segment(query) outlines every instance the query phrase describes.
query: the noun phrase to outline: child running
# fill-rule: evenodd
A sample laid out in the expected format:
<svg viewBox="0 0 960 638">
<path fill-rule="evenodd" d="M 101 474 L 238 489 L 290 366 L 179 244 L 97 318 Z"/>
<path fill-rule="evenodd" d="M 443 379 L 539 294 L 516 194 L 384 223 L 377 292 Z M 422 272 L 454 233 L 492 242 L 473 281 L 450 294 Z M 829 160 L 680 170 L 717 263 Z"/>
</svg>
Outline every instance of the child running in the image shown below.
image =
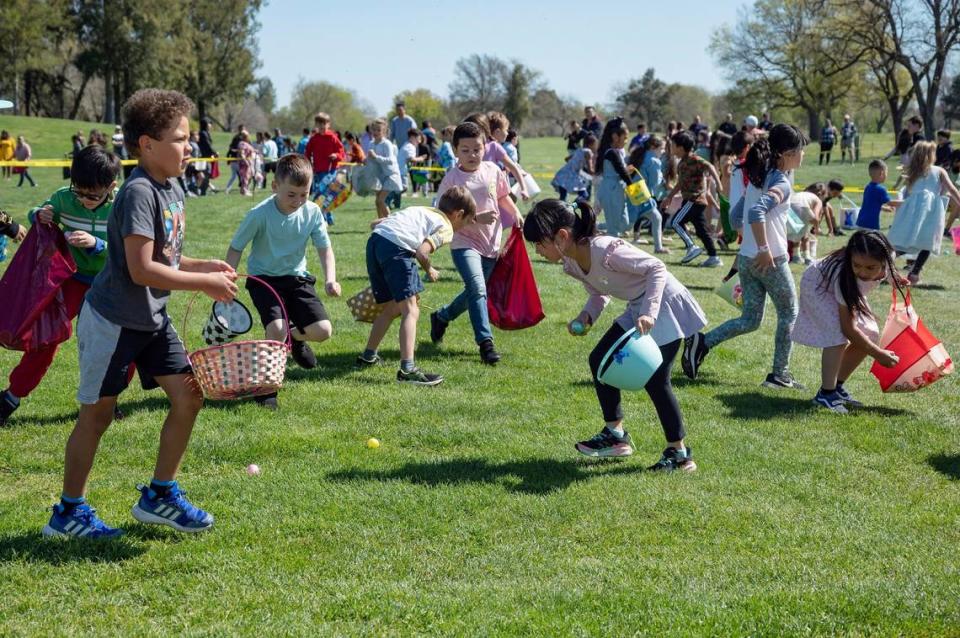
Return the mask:
<svg viewBox="0 0 960 638">
<path fill-rule="evenodd" d="M 585 326 L 593 325 L 612 297 L 627 301 L 627 307 L 600 340 L 589 356 L 589 362 L 605 425 L 597 435 L 576 444 L 577 452 L 592 457 L 630 456 L 634 450 L 630 436 L 623 426 L 621 390 L 598 381 L 600 361 L 616 341 L 631 329 L 650 334 L 661 350 L 663 362 L 645 386 L 658 414 L 667 442 L 662 458 L 649 469 L 660 471 L 679 470 L 692 473 L 696 468 L 691 449 L 686 445 L 683 418 L 671 384 L 671 370 L 683 339 L 698 332 L 706 323 L 706 318 L 693 296 L 666 268 L 664 263 L 617 237 L 597 236 L 595 216 L 589 204 L 582 200 L 577 200 L 578 215 L 571 205 L 553 198 L 537 202 L 524 223 L 524 238 L 535 245 L 537 253 L 549 261 L 563 263 L 564 272 L 582 283 L 590 296 L 581 313 L 567 326 L 571 334 L 582 334 L 575 322 Z"/>
<path fill-rule="evenodd" d="M 682 131 L 673 136 L 673 151 L 678 160 L 678 181 L 665 198 L 668 203 L 678 191 L 682 194 L 683 201 L 681 207 L 671 220 L 670 226 L 683 241 L 687 251 L 680 264 L 688 264 L 702 254 L 702 250 L 694 244 L 685 227 L 687 221 L 693 223 L 697 237 L 701 240 L 709 257 L 700 265 L 704 267 L 718 267 L 722 265 L 706 221 L 707 197 L 706 179 L 710 177 L 719 191 L 721 187 L 719 174 L 714 165 L 693 153 L 695 142 L 693 137 L 688 131 Z"/>
<path fill-rule="evenodd" d="M 807 138 L 793 125 L 777 124 L 770 131 L 768 137 L 759 139 L 751 148 L 743 165 L 750 181 L 747 191 L 731 212 L 734 227 L 742 227 L 743 239 L 738 260 L 740 280 L 743 291 L 743 308 L 741 316 L 727 321 L 706 334 L 695 334 L 686 340 L 682 361 L 684 372 L 690 379 L 695 379 L 704 358 L 713 347 L 731 338 L 757 330 L 762 322 L 767 294 L 772 298 L 778 316 L 773 366 L 762 385 L 769 388 L 804 389 L 791 375 L 788 368 L 792 345 L 790 333 L 797 314 L 797 301 L 795 285 L 788 263 L 785 218 L 790 208 L 792 189 L 788 173 L 801 165 Z"/>
<path fill-rule="evenodd" d="M 278 162 L 272 188 L 274 194 L 249 211 L 230 242 L 226 260 L 234 268 L 238 265 L 246 245 L 252 242 L 252 249 L 247 261 L 247 271 L 270 285 L 281 299 L 291 326 L 285 323 L 282 308 L 273 293 L 259 282 L 248 278 L 245 285 L 259 314 L 268 339 L 284 342 L 289 328 L 292 339 L 292 357 L 301 368 L 314 369 L 318 362 L 307 341 L 323 342 L 332 336 L 332 325 L 323 302 L 318 298 L 315 288 L 316 278 L 307 271 L 306 246 L 309 239 L 316 249 L 325 274 L 325 293 L 338 298 L 342 290 L 336 276 L 336 264 L 322 210 L 307 198 L 311 193 L 312 168 L 308 159 L 298 154 L 287 154 Z M 263 407 L 274 410 L 278 408 L 276 393 L 256 397 L 255 401 Z"/>
<path fill-rule="evenodd" d="M 97 145 L 90 145 L 78 152 L 73 158 L 70 171 L 71 185 L 60 188 L 41 206 L 31 211 L 27 217 L 33 223 L 42 223 L 55 225 L 64 231 L 71 255 L 77 266 L 77 272 L 62 284 L 61 289 L 67 321 L 72 321 L 79 313 L 85 296 L 97 274 L 103 269 L 107 256 L 107 221 L 111 213 L 120 167 L 119 158 Z M 0 395 L 0 426 L 4 425 L 20 404 L 41 382 L 49 368 L 59 348 L 59 343 L 21 355 L 20 363 L 10 372 L 8 388 Z M 122 413 L 116 408 L 113 418 L 123 418 Z"/>
<path fill-rule="evenodd" d="M 626 152 L 624 148 L 628 139 L 629 131 L 622 117 L 614 117 L 607 122 L 602 133 L 595 162 L 595 174 L 600 176 L 597 194 L 606 222 L 606 231 L 610 236 L 618 237 L 630 228 L 629 216 L 624 188 L 633 181 L 626 169 Z"/>
<path fill-rule="evenodd" d="M 906 196 L 898 209 L 888 234 L 889 241 L 896 249 L 898 256 L 905 253 L 913 253 L 917 256 L 907 277 L 912 285 L 920 284 L 921 271 L 931 254 L 940 255 L 945 222 L 945 207 L 941 195 L 946 194 L 955 206 L 960 206 L 960 193 L 944 170 L 934 165 L 936 147 L 933 142 L 916 142 L 910 153 L 910 162 L 906 169 L 905 188 Z"/>
<path fill-rule="evenodd" d="M 200 290 L 216 301 L 230 301 L 237 292 L 235 271 L 223 261 L 191 259 L 180 255 L 184 239 L 184 193 L 177 183 L 190 158 L 189 119 L 195 105 L 179 92 L 144 88 L 130 97 L 122 109 L 125 146 L 140 163 L 118 191 L 107 226 L 109 249 L 105 265 L 86 296 L 77 324 L 80 378 L 77 398 L 81 405 L 77 423 L 67 442 L 62 496 L 43 531 L 43 535 L 110 539 L 124 533 L 105 524 L 85 500 L 87 481 L 102 436 L 111 423 L 118 395 L 126 388 L 128 367 L 135 362 L 147 388 L 147 379 L 165 391 L 171 407 L 162 427 L 156 464 L 150 484 L 139 486 L 140 496 L 131 513 L 141 523 L 168 525 L 181 532 L 201 532 L 214 526 L 214 516 L 192 505 L 175 480 L 203 400 L 183 345 L 165 310 L 171 290 Z"/>
<path fill-rule="evenodd" d="M 431 282 L 437 281 L 440 273 L 431 265 L 430 254 L 452 241 L 454 234 L 473 222 L 476 215 L 476 205 L 470 192 L 464 186 L 452 186 L 441 195 L 436 208 L 416 206 L 397 211 L 386 218 L 374 222 L 374 230 L 367 243 L 366 254 L 367 268 L 375 301 L 385 306 L 374 321 L 365 351 L 357 358 L 357 366 L 370 367 L 382 362 L 377 350 L 396 316 L 401 316 L 399 340 L 401 361 L 396 377 L 398 382 L 424 386 L 434 386 L 443 382 L 443 376 L 424 372 L 415 364 L 416 327 L 419 316 L 418 294 L 424 290 L 417 268 L 418 262 Z"/>
<path fill-rule="evenodd" d="M 844 387 L 844 383 L 868 355 L 884 366 L 891 367 L 898 363 L 897 354 L 878 347 L 879 333 L 878 323 L 865 297 L 884 280 L 890 280 L 902 294 L 901 285 L 906 283 L 896 272 L 893 247 L 879 231 L 861 231 L 854 232 L 845 247 L 835 251 L 806 269 L 800 283 L 799 313 L 792 334 L 792 340 L 800 344 L 822 349 L 821 386 L 813 400 L 814 404 L 840 414 L 848 414 L 848 407 L 862 406 Z"/>
<path fill-rule="evenodd" d="M 454 233 L 451 249 L 454 264 L 464 282 L 464 290 L 453 300 L 430 315 L 431 323 L 431 339 L 434 344 L 442 342 L 449 323 L 467 311 L 473 328 L 475 341 L 479 348 L 481 361 L 485 364 L 496 365 L 502 357 L 495 349 L 487 306 L 486 283 L 491 274 L 499 253 L 503 226 L 522 225 L 522 218 L 511 197 L 505 175 L 494 163 L 482 160 L 485 150 L 485 138 L 482 128 L 474 122 L 464 122 L 456 127 L 453 136 L 453 145 L 458 161 L 457 165 L 446 174 L 439 188 L 439 196 L 454 186 L 465 186 L 474 198 L 478 214 L 489 222 L 469 225 Z"/>
<path fill-rule="evenodd" d="M 649 137 L 644 145 L 635 147 L 630 155 L 628 172 L 631 176 L 632 181 L 644 180 L 650 192 L 650 200 L 639 206 L 627 200 L 628 221 L 633 227 L 633 241 L 637 244 L 647 243 L 640 235 L 641 226 L 644 219 L 648 220 L 653 241 L 655 254 L 670 254 L 669 250 L 663 247 L 662 227 L 663 219 L 656 202 L 657 192 L 662 193 L 662 174 L 659 161 L 651 157 L 652 161 L 648 163 L 646 144 L 659 141 L 657 137 Z M 647 180 L 648 175 L 653 182 Z M 646 164 L 647 170 L 643 170 Z"/>
<path fill-rule="evenodd" d="M 367 154 L 368 163 L 374 166 L 380 185 L 376 195 L 376 205 L 378 218 L 384 218 L 391 212 L 386 200 L 394 194 L 398 197 L 403 188 L 397 156 L 398 152 L 396 147 L 390 140 L 385 138 L 387 127 L 386 120 L 378 119 L 370 124 L 371 135 L 373 139 Z"/>
<path fill-rule="evenodd" d="M 588 199 L 589 191 L 592 181 L 592 174 L 595 154 L 598 147 L 598 139 L 591 134 L 587 134 L 583 139 L 583 147 L 574 149 L 564 166 L 555 175 L 550 184 L 557 190 L 560 201 L 566 201 L 567 194 L 573 194 L 576 199 Z"/>
</svg>

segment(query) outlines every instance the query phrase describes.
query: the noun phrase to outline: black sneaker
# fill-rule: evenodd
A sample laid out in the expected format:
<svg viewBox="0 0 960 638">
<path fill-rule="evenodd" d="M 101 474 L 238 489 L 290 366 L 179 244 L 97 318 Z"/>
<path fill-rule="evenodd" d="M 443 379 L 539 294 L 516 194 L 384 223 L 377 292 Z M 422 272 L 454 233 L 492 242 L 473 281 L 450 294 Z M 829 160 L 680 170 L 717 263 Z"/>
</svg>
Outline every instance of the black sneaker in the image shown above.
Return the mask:
<svg viewBox="0 0 960 638">
<path fill-rule="evenodd" d="M 847 234 L 846 233 L 839 229 L 835 229 L 834 233 L 834 236 L 844 236 Z"/>
<path fill-rule="evenodd" d="M 407 373 L 401 369 L 397 371 L 397 382 L 420 386 L 436 386 L 443 382 L 443 376 L 436 374 L 425 373 L 417 367 Z"/>
<path fill-rule="evenodd" d="M 358 355 L 356 359 L 356 366 L 360 368 L 365 368 L 372 367 L 378 365 L 382 363 L 382 359 L 378 353 L 376 353 L 369 359 L 365 358 L 363 354 Z"/>
<path fill-rule="evenodd" d="M 9 418 L 12 414 L 20 406 L 20 400 L 13 397 L 13 396 L 9 391 L 5 390 L 0 395 L 0 427 L 6 426 Z"/>
<path fill-rule="evenodd" d="M 705 343 L 705 335 L 699 332 L 684 339 L 684 349 L 681 358 L 681 363 L 684 374 L 693 381 L 697 378 L 699 369 L 705 357 L 709 353 L 709 348 Z"/>
<path fill-rule="evenodd" d="M 678 450 L 672 447 L 667 447 L 664 451 L 660 459 L 653 465 L 648 468 L 649 471 L 655 471 L 670 472 L 674 471 L 693 472 L 698 468 L 692 458 L 692 448 L 687 447 L 685 454 L 681 454 Z"/>
<path fill-rule="evenodd" d="M 501 356 L 495 349 L 492 339 L 488 339 L 479 344 L 480 356 L 483 363 L 492 366 L 497 364 L 500 360 Z"/>
<path fill-rule="evenodd" d="M 115 406 L 113 412 L 113 416 L 114 420 L 119 421 L 124 420 L 126 417 L 125 413 L 118 407 L 120 406 Z"/>
<path fill-rule="evenodd" d="M 291 353 L 294 360 L 301 368 L 309 370 L 316 367 L 317 361 L 314 353 L 307 342 L 294 339 L 292 343 L 292 348 Z"/>
<path fill-rule="evenodd" d="M 624 431 L 623 437 L 618 437 L 606 425 L 601 431 L 589 439 L 584 440 L 575 444 L 575 449 L 584 456 L 604 458 L 630 456 L 634 451 L 631 438 L 628 432 Z"/>
<path fill-rule="evenodd" d="M 765 380 L 761 385 L 764 387 L 772 389 L 790 389 L 803 390 L 806 388 L 796 380 L 790 372 L 785 372 L 779 375 L 772 373 L 768 374 Z"/>
<path fill-rule="evenodd" d="M 439 317 L 437 311 L 430 314 L 430 336 L 432 343 L 437 344 L 442 342 L 446 330 L 449 324 L 441 319 Z"/>
<path fill-rule="evenodd" d="M 279 407 L 277 397 L 277 393 L 274 393 L 255 397 L 254 400 L 259 406 L 272 411 L 276 411 Z"/>
</svg>

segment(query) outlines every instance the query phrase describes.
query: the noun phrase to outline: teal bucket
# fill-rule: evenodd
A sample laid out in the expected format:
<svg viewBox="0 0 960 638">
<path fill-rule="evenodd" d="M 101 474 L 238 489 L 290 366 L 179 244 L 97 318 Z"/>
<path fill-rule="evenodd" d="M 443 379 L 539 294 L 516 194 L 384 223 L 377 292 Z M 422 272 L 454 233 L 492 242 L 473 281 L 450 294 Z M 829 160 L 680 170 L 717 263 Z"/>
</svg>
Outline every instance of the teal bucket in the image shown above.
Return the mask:
<svg viewBox="0 0 960 638">
<path fill-rule="evenodd" d="M 662 355 L 658 346 L 649 334 L 641 335 L 635 328 L 622 335 L 604 356 L 600 364 L 598 378 L 600 382 L 620 389 L 634 391 L 643 389 L 653 375 L 663 362 Z"/>
</svg>

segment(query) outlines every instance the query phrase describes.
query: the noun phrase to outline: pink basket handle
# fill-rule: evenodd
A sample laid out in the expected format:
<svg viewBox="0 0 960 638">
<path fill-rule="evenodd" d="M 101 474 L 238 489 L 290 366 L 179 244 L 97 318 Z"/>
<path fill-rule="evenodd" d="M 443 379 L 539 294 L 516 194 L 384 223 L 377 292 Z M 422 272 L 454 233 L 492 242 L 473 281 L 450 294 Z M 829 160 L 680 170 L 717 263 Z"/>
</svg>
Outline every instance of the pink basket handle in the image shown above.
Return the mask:
<svg viewBox="0 0 960 638">
<path fill-rule="evenodd" d="M 238 273 L 238 277 L 245 277 L 255 281 L 267 288 L 279 303 L 281 311 L 286 327 L 286 335 L 285 344 L 288 350 L 292 348 L 292 338 L 288 316 L 282 300 L 276 291 L 264 280 L 252 275 Z M 182 334 L 187 335 L 187 323 L 190 312 L 195 301 L 201 291 L 197 291 L 191 297 L 184 315 L 182 326 Z"/>
</svg>

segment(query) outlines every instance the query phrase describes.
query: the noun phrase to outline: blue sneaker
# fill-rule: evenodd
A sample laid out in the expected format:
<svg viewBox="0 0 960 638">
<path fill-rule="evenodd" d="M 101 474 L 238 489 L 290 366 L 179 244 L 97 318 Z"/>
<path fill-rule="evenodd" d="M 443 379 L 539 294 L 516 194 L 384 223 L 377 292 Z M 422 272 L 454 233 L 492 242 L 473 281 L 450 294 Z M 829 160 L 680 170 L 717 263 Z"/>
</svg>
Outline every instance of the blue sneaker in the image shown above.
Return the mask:
<svg viewBox="0 0 960 638">
<path fill-rule="evenodd" d="M 196 507 L 189 502 L 177 483 L 173 483 L 165 497 L 159 497 L 148 485 L 137 485 L 142 497 L 132 509 L 132 514 L 135 519 L 146 524 L 157 524 L 169 526 L 181 532 L 195 533 L 211 529 L 214 523 L 214 516 Z"/>
<path fill-rule="evenodd" d="M 62 504 L 53 505 L 53 512 L 49 521 L 42 531 L 43 536 L 50 537 L 73 537 L 93 539 L 104 539 L 120 537 L 124 533 L 122 529 L 109 527 L 96 515 L 96 511 L 86 503 L 82 503 L 73 508 L 70 513 L 65 513 Z"/>
</svg>

